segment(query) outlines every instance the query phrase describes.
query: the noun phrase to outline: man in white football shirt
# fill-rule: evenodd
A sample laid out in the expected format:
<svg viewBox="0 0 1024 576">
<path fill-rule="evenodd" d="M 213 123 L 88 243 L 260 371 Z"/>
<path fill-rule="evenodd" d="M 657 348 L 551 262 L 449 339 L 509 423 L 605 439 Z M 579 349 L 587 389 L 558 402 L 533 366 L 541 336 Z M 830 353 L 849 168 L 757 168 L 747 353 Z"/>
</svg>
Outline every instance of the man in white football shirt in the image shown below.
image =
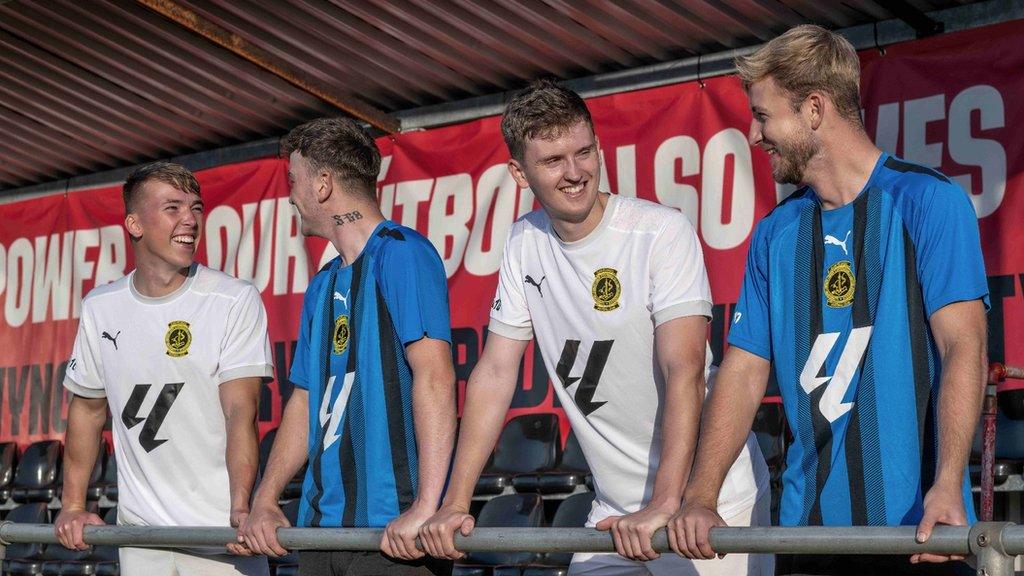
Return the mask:
<svg viewBox="0 0 1024 576">
<path fill-rule="evenodd" d="M 261 382 L 273 376 L 265 310 L 255 286 L 193 262 L 203 227 L 203 205 L 197 179 L 183 166 L 161 161 L 136 170 L 124 183 L 125 222 L 135 257 L 136 270 L 115 282 L 94 288 L 83 301 L 80 324 L 64 384 L 74 395 L 70 404 L 66 436 L 62 506 L 54 530 L 63 546 L 84 550 L 83 526 L 104 522 L 86 509 L 86 490 L 109 407 L 113 424 L 114 451 L 118 467 L 118 524 L 160 526 L 237 526 L 249 512 L 249 501 L 258 466 L 257 411 Z M 121 548 L 120 573 L 131 575 L 268 575 L 267 559 L 253 555 L 242 545 L 231 543 L 227 550 L 157 550 Z"/>
<path fill-rule="evenodd" d="M 599 192 L 600 155 L 589 112 L 580 96 L 551 82 L 540 81 L 513 97 L 506 107 L 501 126 L 511 154 L 509 169 L 519 186 L 531 188 L 542 207 L 514 223 L 506 243 L 486 345 L 468 383 L 458 449 L 447 495 L 439 512 L 421 528 L 421 539 L 432 556 L 461 558 L 453 543 L 454 532 L 469 533 L 475 524 L 468 511 L 474 485 L 499 434 L 515 388 L 518 368 L 529 340 L 536 335 L 553 384 L 594 475 L 596 499 L 587 524 L 612 533 L 618 554 L 575 554 L 569 574 L 770 574 L 773 565 L 771 556 L 736 555 L 697 563 L 676 555 L 659 556 L 651 547 L 651 536 L 677 512 L 692 462 L 710 360 L 705 332 L 712 304 L 700 243 L 688 219 L 678 211 L 654 203 Z M 730 473 L 719 504 L 735 525 L 760 525 L 769 523 L 768 472 L 752 434 Z"/>
</svg>

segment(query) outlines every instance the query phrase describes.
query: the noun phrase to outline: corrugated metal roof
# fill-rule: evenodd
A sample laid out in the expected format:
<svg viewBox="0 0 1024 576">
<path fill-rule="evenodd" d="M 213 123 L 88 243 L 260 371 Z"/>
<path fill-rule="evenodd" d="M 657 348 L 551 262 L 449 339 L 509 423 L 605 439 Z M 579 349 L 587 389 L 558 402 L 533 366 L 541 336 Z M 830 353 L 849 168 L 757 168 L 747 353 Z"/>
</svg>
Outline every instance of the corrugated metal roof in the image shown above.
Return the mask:
<svg viewBox="0 0 1024 576">
<path fill-rule="evenodd" d="M 331 0 L 179 0 L 180 5 L 255 45 L 343 97 L 359 99 L 388 113 L 510 90 L 542 74 L 571 79 L 761 43 L 793 25 L 810 21 L 837 28 L 898 17 L 893 5 L 923 12 L 971 2 L 967 0 L 910 0 L 905 2 L 785 0 L 504 0 Z M 0 3 L 0 155 L 0 191 L 167 157 L 280 135 L 304 120 L 339 111 L 290 83 L 131 0 L 16 0 Z"/>
</svg>

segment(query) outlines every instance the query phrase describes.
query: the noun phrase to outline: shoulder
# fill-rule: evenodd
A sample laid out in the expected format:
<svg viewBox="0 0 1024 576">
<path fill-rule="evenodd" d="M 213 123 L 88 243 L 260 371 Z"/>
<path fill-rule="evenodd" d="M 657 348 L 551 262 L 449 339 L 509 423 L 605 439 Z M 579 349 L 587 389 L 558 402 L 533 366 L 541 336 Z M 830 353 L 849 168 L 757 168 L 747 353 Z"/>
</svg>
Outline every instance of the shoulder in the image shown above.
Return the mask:
<svg viewBox="0 0 1024 576">
<path fill-rule="evenodd" d="M 399 259 L 404 260 L 413 259 L 440 260 L 437 250 L 429 240 L 414 229 L 399 225 L 388 225 L 380 229 L 376 234 L 379 239 L 376 251 L 381 260 Z"/>
<path fill-rule="evenodd" d="M 817 201 L 812 190 L 806 186 L 797 190 L 781 202 L 756 224 L 751 243 L 769 242 L 774 238 L 780 235 L 791 226 L 797 225 L 804 211 L 814 209 Z"/>
<path fill-rule="evenodd" d="M 612 217 L 611 226 L 635 232 L 644 232 L 687 231 L 694 229 L 690 219 L 678 209 L 644 199 L 620 196 L 617 200 Z"/>
<path fill-rule="evenodd" d="M 884 163 L 880 180 L 883 188 L 898 208 L 908 225 L 913 227 L 918 219 L 925 218 L 953 216 L 975 217 L 974 208 L 967 193 L 956 183 L 941 173 L 930 168 L 889 156 Z"/>
<path fill-rule="evenodd" d="M 111 282 L 103 285 L 97 286 L 90 290 L 83 299 L 83 306 L 94 306 L 101 302 L 117 295 L 126 293 L 129 289 L 130 274 Z"/>
<path fill-rule="evenodd" d="M 203 295 L 217 296 L 235 299 L 245 296 L 258 295 L 258 291 L 251 282 L 237 278 L 220 271 L 212 269 L 202 265 L 197 265 L 196 276 L 192 288 L 193 292 Z"/>
</svg>

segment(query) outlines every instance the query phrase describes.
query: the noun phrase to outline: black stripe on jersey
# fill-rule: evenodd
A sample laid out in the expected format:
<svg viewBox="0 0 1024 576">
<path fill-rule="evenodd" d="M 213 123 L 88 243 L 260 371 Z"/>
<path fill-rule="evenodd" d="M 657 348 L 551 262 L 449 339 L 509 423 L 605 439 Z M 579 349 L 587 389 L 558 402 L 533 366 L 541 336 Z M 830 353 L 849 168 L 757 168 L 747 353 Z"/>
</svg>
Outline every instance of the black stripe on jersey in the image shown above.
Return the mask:
<svg viewBox="0 0 1024 576">
<path fill-rule="evenodd" d="M 929 168 L 915 164 L 904 162 L 890 156 L 884 163 L 884 167 L 898 172 L 909 173 L 917 173 L 927 175 L 946 183 L 950 183 L 949 179 L 945 176 L 938 172 Z"/>
<path fill-rule="evenodd" d="M 405 362 L 398 355 L 397 349 L 402 345 L 395 330 L 385 299 L 378 286 L 377 296 L 378 330 L 385 403 L 393 471 L 395 479 L 397 500 L 400 512 L 406 511 L 412 504 L 415 498 L 414 482 L 410 472 L 407 439 L 410 431 L 406 426 L 406 410 L 411 410 L 411 399 L 403 399 L 402 385 L 399 362 Z"/>
<path fill-rule="evenodd" d="M 359 489 L 351 424 L 352 410 L 346 409 L 342 424 L 342 434 L 338 445 L 340 469 L 344 499 L 344 507 L 342 513 L 342 527 L 354 527 L 359 494 Z M 364 276 L 363 268 L 367 261 L 360 256 L 353 262 L 350 289 L 350 308 L 349 329 L 350 337 L 346 373 L 356 371 L 358 366 L 359 340 L 356 336 L 359 332 L 362 287 Z M 355 387 L 360 384 L 358 372 L 351 385 Z M 350 404 L 357 396 L 352 390 L 349 397 Z"/>
<path fill-rule="evenodd" d="M 329 275 L 324 292 L 324 300 L 322 304 L 322 324 L 320 333 L 321 372 L 319 375 L 319 407 L 325 401 L 330 401 L 324 398 L 331 370 L 330 363 L 331 359 L 333 326 L 334 321 L 333 306 L 333 294 L 337 277 L 337 271 L 333 270 Z M 323 495 L 322 470 L 322 446 L 328 423 L 320 426 L 311 455 L 312 460 L 313 492 L 309 499 L 310 508 L 313 514 L 310 525 L 314 527 L 318 527 L 322 518 L 322 513 L 320 507 L 320 501 Z"/>
<path fill-rule="evenodd" d="M 812 316 L 813 301 L 820 296 L 818 283 L 814 280 L 815 268 L 813 250 L 796 250 L 793 284 L 794 319 L 792 336 L 795 348 L 796 358 L 806 360 L 809 356 L 812 346 L 812 342 L 815 337 Z M 817 454 L 810 448 L 815 445 L 811 400 L 809 395 L 798 393 L 797 398 L 795 419 L 798 425 L 793 429 L 794 441 L 799 441 L 805 448 L 805 457 L 801 463 L 799 472 L 802 476 L 802 484 L 805 488 L 802 492 L 800 523 L 807 524 L 816 499 L 814 492 L 809 488 L 816 483 Z M 814 245 L 813 223 L 817 215 L 815 204 L 808 203 L 800 210 L 798 236 L 798 246 Z"/>
<path fill-rule="evenodd" d="M 377 236 L 383 238 L 389 236 L 394 239 L 400 241 L 405 241 L 404 235 L 396 228 L 389 228 L 385 226 L 378 232 Z"/>
<path fill-rule="evenodd" d="M 827 388 L 824 384 L 810 393 L 811 418 L 817 456 L 816 485 L 814 501 L 808 517 L 808 525 L 822 525 L 821 506 L 821 494 L 831 470 L 832 431 L 830 423 L 820 411 L 820 401 Z M 816 204 L 814 214 L 812 232 L 814 267 L 814 273 L 812 278 L 813 292 L 810 302 L 810 341 L 812 345 L 823 331 L 822 305 L 824 266 L 824 241 L 822 229 L 820 204 Z M 825 377 L 826 362 L 822 366 L 817 377 Z M 859 242 L 855 236 L 854 243 Z"/>
<path fill-rule="evenodd" d="M 924 307 L 922 290 L 917 276 L 916 259 L 916 249 L 906 229 L 904 229 L 903 239 L 904 246 L 906 299 L 910 346 L 915 391 L 918 426 L 919 445 L 922 456 L 922 490 L 927 491 L 934 481 L 935 445 L 935 439 L 930 431 L 934 429 L 934 420 L 932 396 L 932 379 L 931 364 L 929 360 L 930 346 Z"/>
<path fill-rule="evenodd" d="M 845 438 L 845 455 L 847 464 L 852 524 L 856 526 L 869 525 L 868 507 L 865 492 L 865 464 L 862 439 L 862 417 L 874 420 L 864 411 L 871 412 L 875 407 L 861 404 L 860 399 L 867 386 L 873 386 L 873 378 L 869 378 L 864 369 L 864 359 L 870 356 L 870 349 L 862 358 L 859 368 L 860 378 Z M 871 288 L 864 260 L 864 249 L 866 237 L 868 197 L 872 192 L 869 190 L 856 200 L 854 205 L 853 246 L 856 281 L 852 315 L 854 329 L 872 325 L 868 297 Z M 870 432 L 871 424 L 865 421 L 865 432 Z"/>
</svg>

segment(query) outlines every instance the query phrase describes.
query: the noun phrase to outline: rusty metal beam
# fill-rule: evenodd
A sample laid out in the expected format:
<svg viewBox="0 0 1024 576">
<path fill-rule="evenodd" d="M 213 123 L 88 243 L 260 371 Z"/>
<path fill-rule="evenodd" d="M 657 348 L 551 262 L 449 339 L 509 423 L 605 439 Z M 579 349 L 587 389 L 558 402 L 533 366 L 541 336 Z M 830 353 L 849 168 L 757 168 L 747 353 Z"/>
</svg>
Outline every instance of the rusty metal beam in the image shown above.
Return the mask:
<svg viewBox="0 0 1024 576">
<path fill-rule="evenodd" d="M 335 93 L 318 81 L 294 69 L 290 65 L 240 36 L 229 31 L 171 0 L 135 0 L 140 4 L 219 45 L 250 62 L 276 75 L 299 88 L 324 100 L 358 119 L 366 122 L 376 128 L 390 134 L 397 133 L 400 129 L 400 122 L 391 115 L 368 104 Z"/>
</svg>

